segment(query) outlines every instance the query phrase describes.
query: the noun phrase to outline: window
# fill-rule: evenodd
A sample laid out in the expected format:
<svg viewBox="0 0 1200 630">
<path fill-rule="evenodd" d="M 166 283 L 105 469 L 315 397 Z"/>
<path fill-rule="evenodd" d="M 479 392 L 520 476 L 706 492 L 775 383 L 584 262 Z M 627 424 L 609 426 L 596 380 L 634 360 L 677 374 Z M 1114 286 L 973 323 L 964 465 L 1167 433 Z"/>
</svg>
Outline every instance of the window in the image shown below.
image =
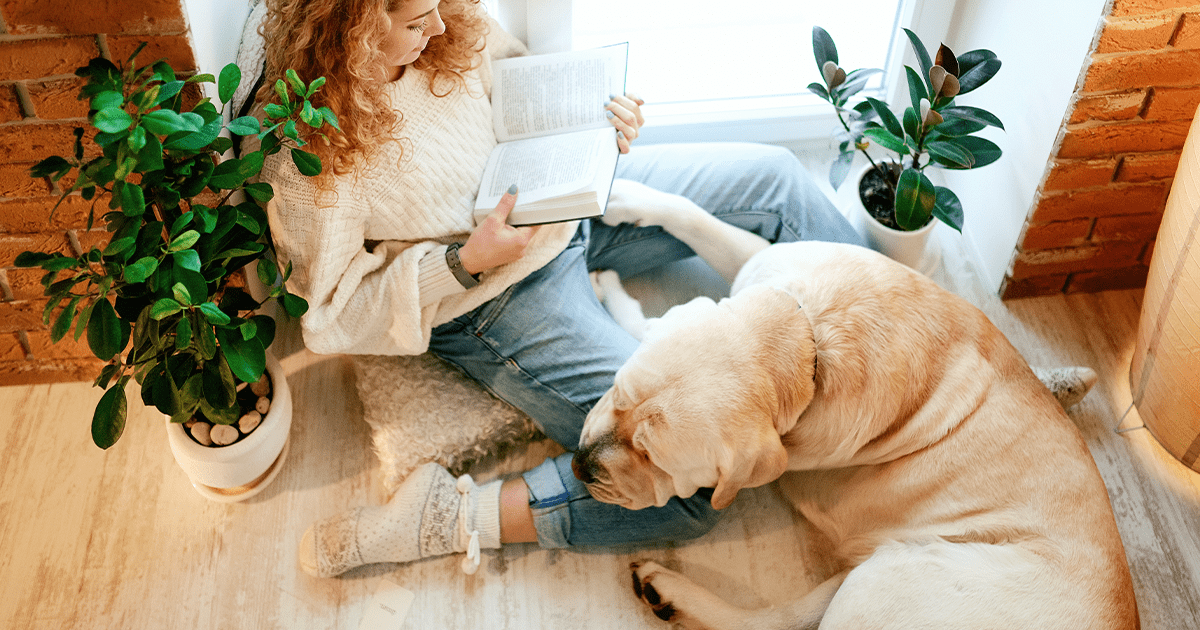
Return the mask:
<svg viewBox="0 0 1200 630">
<path fill-rule="evenodd" d="M 911 53 L 899 27 L 907 26 L 921 33 L 926 42 L 941 40 L 954 5 L 953 0 L 844 0 L 821 2 L 794 0 L 758 0 L 748 3 L 713 0 L 498 0 L 502 11 L 505 4 L 524 3 L 528 37 L 533 52 L 588 48 L 626 41 L 631 45 L 627 88 L 648 101 L 644 110 L 651 123 L 644 129 L 643 142 L 695 140 L 738 140 L 786 143 L 829 139 L 836 123 L 829 105 L 808 92 L 806 85 L 821 79 L 812 55 L 811 30 L 817 24 L 829 31 L 838 45 L 841 65 L 846 68 L 881 67 L 886 72 L 871 84 L 866 93 L 888 101 L 895 98 L 894 81 L 904 81 L 900 69 L 902 55 Z"/>
</svg>

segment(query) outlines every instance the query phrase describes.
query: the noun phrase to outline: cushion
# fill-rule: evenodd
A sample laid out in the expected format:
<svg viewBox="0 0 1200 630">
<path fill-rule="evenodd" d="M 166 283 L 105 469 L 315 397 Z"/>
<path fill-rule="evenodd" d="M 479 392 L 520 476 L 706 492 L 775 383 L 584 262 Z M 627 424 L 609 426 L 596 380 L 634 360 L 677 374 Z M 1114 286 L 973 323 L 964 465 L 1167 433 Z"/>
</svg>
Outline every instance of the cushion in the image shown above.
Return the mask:
<svg viewBox="0 0 1200 630">
<path fill-rule="evenodd" d="M 364 416 L 372 431 L 373 448 L 380 461 L 381 482 L 389 497 L 409 472 L 425 462 L 434 461 L 446 467 L 455 475 L 462 474 L 483 457 L 504 457 L 513 447 L 545 437 L 528 416 L 492 395 L 458 368 L 429 353 L 413 356 L 376 356 L 360 355 L 351 357 Z"/>
</svg>

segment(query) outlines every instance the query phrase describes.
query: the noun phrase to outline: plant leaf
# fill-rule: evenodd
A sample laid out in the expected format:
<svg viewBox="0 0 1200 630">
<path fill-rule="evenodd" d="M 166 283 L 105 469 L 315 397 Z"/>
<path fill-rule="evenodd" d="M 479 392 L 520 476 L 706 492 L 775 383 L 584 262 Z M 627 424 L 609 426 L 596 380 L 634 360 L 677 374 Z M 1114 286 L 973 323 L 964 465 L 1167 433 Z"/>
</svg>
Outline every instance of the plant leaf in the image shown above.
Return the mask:
<svg viewBox="0 0 1200 630">
<path fill-rule="evenodd" d="M 958 57 L 961 73 L 959 77 L 960 89 L 959 94 L 965 94 L 981 86 L 992 78 L 999 70 L 1002 64 L 993 51 L 981 49 L 967 52 Z"/>
<path fill-rule="evenodd" d="M 211 302 L 205 302 L 200 305 L 200 309 L 210 323 L 216 325 L 225 325 L 230 323 L 231 318 L 225 313 L 215 304 Z"/>
<path fill-rule="evenodd" d="M 812 33 L 812 39 L 813 51 L 818 71 L 822 70 L 826 62 L 831 61 L 835 64 L 839 63 L 837 50 L 832 38 L 826 30 L 819 26 L 813 26 Z"/>
<path fill-rule="evenodd" d="M 940 113 L 948 119 L 953 117 L 958 119 L 967 120 L 988 125 L 994 126 L 1003 130 L 1004 126 L 998 117 L 985 110 L 976 107 L 966 106 L 951 106 L 940 109 Z"/>
<path fill-rule="evenodd" d="M 965 169 L 969 169 L 973 167 L 975 162 L 974 156 L 965 148 L 952 141 L 946 140 L 934 140 L 926 143 L 925 147 L 931 155 L 952 163 L 958 167 Z"/>
<path fill-rule="evenodd" d="M 964 215 L 960 200 L 949 188 L 935 186 L 936 194 L 936 200 L 933 212 L 934 216 L 961 233 L 964 220 Z"/>
<path fill-rule="evenodd" d="M 201 272 L 201 260 L 199 252 L 193 249 L 188 249 L 179 251 L 173 253 L 173 258 L 175 265 L 181 268 L 197 272 Z"/>
<path fill-rule="evenodd" d="M 120 379 L 106 391 L 96 406 L 91 426 L 92 439 L 96 445 L 102 449 L 107 449 L 116 443 L 122 434 L 126 422 L 128 405 L 124 387 L 128 380 L 127 376 Z"/>
<path fill-rule="evenodd" d="M 922 99 L 929 100 L 929 93 L 926 88 L 926 83 L 911 67 L 905 66 L 906 74 L 912 106 L 915 110 L 920 111 L 920 102 Z"/>
<path fill-rule="evenodd" d="M 262 130 L 258 119 L 253 116 L 243 116 L 230 121 L 226 128 L 233 134 L 243 136 L 256 135 Z"/>
<path fill-rule="evenodd" d="M 150 308 L 150 317 L 155 320 L 160 320 L 171 315 L 179 312 L 183 310 L 183 306 L 178 301 L 168 298 L 163 298 L 156 301 Z"/>
<path fill-rule="evenodd" d="M 905 133 L 900 122 L 890 110 L 886 103 L 867 96 L 867 101 L 879 116 L 882 123 L 888 132 L 901 139 L 902 145 Z"/>
<path fill-rule="evenodd" d="M 52 343 L 56 343 L 62 339 L 69 330 L 71 325 L 74 321 L 77 306 L 83 296 L 75 296 L 59 314 L 50 332 L 50 338 Z"/>
<path fill-rule="evenodd" d="M 306 300 L 290 293 L 286 293 L 281 296 L 280 300 L 286 313 L 295 318 L 299 318 L 307 312 L 309 306 Z"/>
<path fill-rule="evenodd" d="M 133 121 L 132 117 L 120 107 L 108 107 L 108 108 L 97 111 L 92 120 L 92 125 L 101 131 L 108 133 L 118 133 L 129 128 Z"/>
<path fill-rule="evenodd" d="M 231 371 L 240 379 L 247 382 L 256 382 L 261 376 L 265 368 L 265 351 L 260 343 L 256 339 L 243 340 L 240 334 L 232 334 L 230 330 L 220 327 L 216 332 L 219 346 L 229 364 Z"/>
<path fill-rule="evenodd" d="M 928 52 L 925 46 L 918 36 L 911 30 L 905 28 L 904 31 L 908 38 L 919 63 L 921 69 L 920 76 L 925 77 L 929 77 L 929 71 L 933 64 Z"/>
<path fill-rule="evenodd" d="M 230 63 L 223 67 L 219 74 L 218 83 L 218 98 L 223 103 L 228 103 L 239 86 L 241 79 L 241 72 L 239 67 L 234 63 Z"/>
<path fill-rule="evenodd" d="M 144 114 L 141 118 L 141 125 L 154 134 L 165 136 L 182 131 L 199 131 L 200 127 L 171 109 L 160 109 Z"/>
<path fill-rule="evenodd" d="M 925 225 L 929 220 L 936 202 L 936 191 L 931 181 L 921 172 L 912 168 L 906 168 L 902 173 L 897 184 L 895 203 L 895 217 L 900 227 L 905 230 L 915 230 Z"/>
<path fill-rule="evenodd" d="M 191 247 L 200 239 L 200 233 L 195 230 L 188 230 L 172 240 L 168 248 L 168 252 L 177 252 Z"/>
<path fill-rule="evenodd" d="M 183 316 L 176 325 L 175 334 L 175 350 L 184 350 L 191 344 L 192 334 L 192 326 L 189 318 Z"/>
<path fill-rule="evenodd" d="M 244 187 L 244 191 L 252 198 L 259 203 L 265 203 L 269 201 L 273 198 L 273 190 L 269 183 L 264 182 L 248 184 Z"/>
<path fill-rule="evenodd" d="M 297 168 L 303 175 L 310 176 L 314 176 L 320 174 L 322 170 L 321 162 L 319 157 L 311 153 L 292 147 L 291 152 L 292 159 Z"/>
<path fill-rule="evenodd" d="M 99 299 L 93 308 L 88 321 L 87 332 L 89 346 L 95 356 L 104 361 L 108 361 L 121 350 L 122 342 L 122 337 L 120 325 L 116 314 L 111 304 L 105 299 Z"/>
<path fill-rule="evenodd" d="M 864 136 L 874 141 L 885 148 L 902 154 L 907 152 L 907 147 L 903 139 L 880 127 L 866 129 L 863 131 Z"/>
</svg>

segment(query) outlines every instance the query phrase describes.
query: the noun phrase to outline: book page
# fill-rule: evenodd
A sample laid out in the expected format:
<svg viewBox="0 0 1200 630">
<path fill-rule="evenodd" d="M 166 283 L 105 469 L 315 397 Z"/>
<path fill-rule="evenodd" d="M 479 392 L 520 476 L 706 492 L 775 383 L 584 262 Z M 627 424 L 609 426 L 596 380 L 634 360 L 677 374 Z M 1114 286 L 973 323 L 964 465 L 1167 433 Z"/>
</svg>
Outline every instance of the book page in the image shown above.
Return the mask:
<svg viewBox="0 0 1200 630">
<path fill-rule="evenodd" d="M 510 186 L 515 183 L 518 187 L 518 206 L 579 191 L 593 181 L 606 144 L 616 147 L 615 131 L 609 124 L 606 129 L 591 130 L 520 140 L 498 145 L 489 158 L 475 208 L 492 210 Z"/>
<path fill-rule="evenodd" d="M 628 44 L 618 44 L 597 49 L 495 60 L 493 64 L 493 125 L 499 142 L 609 126 L 603 106 L 611 94 L 624 94 Z"/>
</svg>

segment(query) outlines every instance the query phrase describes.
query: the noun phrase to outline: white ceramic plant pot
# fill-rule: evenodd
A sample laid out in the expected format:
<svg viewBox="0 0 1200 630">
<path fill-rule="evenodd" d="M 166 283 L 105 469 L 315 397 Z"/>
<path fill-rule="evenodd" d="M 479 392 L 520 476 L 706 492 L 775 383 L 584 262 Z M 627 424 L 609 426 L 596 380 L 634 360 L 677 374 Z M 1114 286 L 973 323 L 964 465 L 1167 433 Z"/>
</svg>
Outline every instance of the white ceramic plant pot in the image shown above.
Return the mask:
<svg viewBox="0 0 1200 630">
<path fill-rule="evenodd" d="M 861 231 L 866 239 L 869 247 L 927 276 L 940 260 L 938 252 L 930 252 L 930 237 L 939 220 L 934 219 L 920 229 L 913 231 L 905 231 L 893 229 L 881 224 L 867 211 L 858 194 L 859 181 L 872 166 L 867 165 L 850 180 L 853 184 L 851 194 Z"/>
<path fill-rule="evenodd" d="M 289 434 L 292 416 L 292 403 L 283 368 L 269 351 L 266 355 L 266 367 L 272 382 L 271 407 L 259 426 L 242 440 L 225 447 L 206 447 L 191 439 L 183 425 L 166 420 L 168 438 L 174 458 L 187 475 L 193 486 L 202 495 L 217 502 L 233 502 L 245 500 L 259 493 L 276 477 L 286 458 Z"/>
</svg>

